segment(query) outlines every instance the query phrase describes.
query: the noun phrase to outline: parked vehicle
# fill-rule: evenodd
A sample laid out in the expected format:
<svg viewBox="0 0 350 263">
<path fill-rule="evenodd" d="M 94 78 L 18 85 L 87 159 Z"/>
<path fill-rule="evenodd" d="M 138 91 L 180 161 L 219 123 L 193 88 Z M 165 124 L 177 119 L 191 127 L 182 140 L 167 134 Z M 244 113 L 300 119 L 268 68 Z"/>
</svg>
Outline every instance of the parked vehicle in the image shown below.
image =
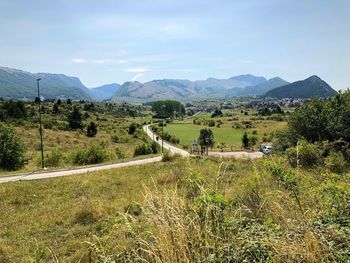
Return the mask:
<svg viewBox="0 0 350 263">
<path fill-rule="evenodd" d="M 272 151 L 272 146 L 270 145 L 261 145 L 261 151 L 265 154 L 270 154 Z"/>
</svg>

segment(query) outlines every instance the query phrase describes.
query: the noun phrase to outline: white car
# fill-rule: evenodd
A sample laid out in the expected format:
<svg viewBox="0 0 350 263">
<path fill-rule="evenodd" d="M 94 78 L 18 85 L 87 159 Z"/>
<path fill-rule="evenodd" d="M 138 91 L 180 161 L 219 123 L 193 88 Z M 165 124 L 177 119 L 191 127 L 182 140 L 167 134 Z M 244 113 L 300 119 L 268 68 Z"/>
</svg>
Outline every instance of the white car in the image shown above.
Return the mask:
<svg viewBox="0 0 350 263">
<path fill-rule="evenodd" d="M 266 145 L 262 147 L 262 151 L 264 154 L 268 154 L 272 152 L 272 146 Z"/>
</svg>

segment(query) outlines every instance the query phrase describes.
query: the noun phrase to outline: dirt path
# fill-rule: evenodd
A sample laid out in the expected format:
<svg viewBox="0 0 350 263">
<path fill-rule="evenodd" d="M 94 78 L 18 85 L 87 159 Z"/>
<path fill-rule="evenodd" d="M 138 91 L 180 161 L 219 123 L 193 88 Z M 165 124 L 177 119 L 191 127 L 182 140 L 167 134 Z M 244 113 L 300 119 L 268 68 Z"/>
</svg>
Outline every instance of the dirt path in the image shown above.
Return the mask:
<svg viewBox="0 0 350 263">
<path fill-rule="evenodd" d="M 37 173 L 20 175 L 6 176 L 0 177 L 0 183 L 3 183 L 24 180 L 35 180 L 39 179 L 59 177 L 71 175 L 81 174 L 94 172 L 124 167 L 131 166 L 142 165 L 161 161 L 163 157 L 159 156 L 160 157 L 156 157 L 138 160 L 124 162 L 112 164 L 96 166 L 75 169 L 71 170 L 67 170 L 50 172 Z"/>
</svg>

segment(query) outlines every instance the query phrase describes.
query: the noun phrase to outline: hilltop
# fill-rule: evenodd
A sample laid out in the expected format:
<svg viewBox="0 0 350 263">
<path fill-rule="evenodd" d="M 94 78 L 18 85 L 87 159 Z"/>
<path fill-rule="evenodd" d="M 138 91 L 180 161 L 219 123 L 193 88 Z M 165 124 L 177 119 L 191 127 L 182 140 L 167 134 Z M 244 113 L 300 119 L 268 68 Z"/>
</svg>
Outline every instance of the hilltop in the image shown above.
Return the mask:
<svg viewBox="0 0 350 263">
<path fill-rule="evenodd" d="M 334 96 L 337 92 L 333 89 L 324 81 L 315 75 L 303 80 L 294 82 L 271 90 L 266 93 L 263 97 L 279 98 L 305 98 L 318 97 L 322 98 Z"/>
</svg>

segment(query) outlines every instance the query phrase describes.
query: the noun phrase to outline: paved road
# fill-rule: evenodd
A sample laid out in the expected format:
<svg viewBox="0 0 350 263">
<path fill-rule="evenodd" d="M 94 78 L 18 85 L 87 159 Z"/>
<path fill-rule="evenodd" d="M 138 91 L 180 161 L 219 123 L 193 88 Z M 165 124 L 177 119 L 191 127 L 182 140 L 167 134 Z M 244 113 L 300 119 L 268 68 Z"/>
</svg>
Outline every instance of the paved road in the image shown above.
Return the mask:
<svg viewBox="0 0 350 263">
<path fill-rule="evenodd" d="M 163 147 L 172 153 L 175 153 L 180 155 L 184 157 L 189 157 L 190 155 L 190 153 L 184 150 L 171 145 L 165 141 L 164 140 Z M 151 125 L 147 125 L 143 126 L 143 129 L 146 133 L 152 140 L 156 142 L 161 146 L 162 146 L 162 140 L 159 136 L 158 141 L 156 138 L 158 137 L 151 131 L 150 126 Z"/>
<path fill-rule="evenodd" d="M 163 157 L 159 156 L 160 157 L 156 157 L 138 160 L 124 162 L 106 165 L 95 166 L 89 167 L 70 170 L 66 170 L 50 172 L 39 173 L 35 173 L 23 175 L 6 176 L 0 177 L 0 183 L 3 183 L 24 180 L 32 180 L 58 177 L 72 175 L 81 174 L 100 171 L 129 166 L 142 165 L 161 161 Z"/>
<path fill-rule="evenodd" d="M 0 176 L 0 183 L 4 183 L 9 182 L 25 180 L 35 180 L 39 179 L 60 177 L 64 176 L 80 174 L 88 173 L 106 170 L 124 167 L 131 166 L 142 165 L 161 161 L 163 157 L 159 156 L 160 157 L 156 157 L 138 160 L 124 162 L 112 164 L 95 166 L 88 167 L 69 170 L 54 171 L 52 172 L 35 173 L 19 175 L 4 176 Z M 264 155 L 260 152 L 254 152 L 250 153 L 246 152 L 209 152 L 209 156 L 225 158 L 244 159 L 253 159 L 260 158 Z M 168 150 L 173 153 L 176 153 L 184 157 L 188 157 L 191 156 L 189 152 L 171 145 L 164 141 L 164 148 Z M 149 129 L 149 125 L 145 125 L 143 129 L 151 139 L 155 141 L 160 145 L 162 144 L 162 140 L 160 138 L 156 141 L 156 135 Z"/>
</svg>

